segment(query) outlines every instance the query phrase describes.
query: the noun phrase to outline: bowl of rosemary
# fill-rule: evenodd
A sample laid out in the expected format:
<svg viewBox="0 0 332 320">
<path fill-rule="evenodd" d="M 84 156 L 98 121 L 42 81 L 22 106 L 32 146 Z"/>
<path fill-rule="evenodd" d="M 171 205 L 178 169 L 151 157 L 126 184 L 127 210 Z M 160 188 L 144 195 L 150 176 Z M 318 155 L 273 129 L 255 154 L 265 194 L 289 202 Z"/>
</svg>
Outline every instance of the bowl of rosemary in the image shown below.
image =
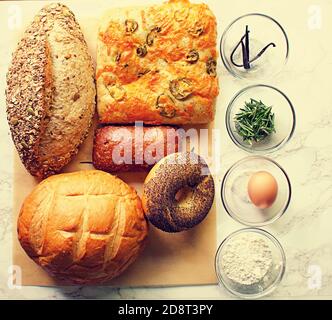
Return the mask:
<svg viewBox="0 0 332 320">
<path fill-rule="evenodd" d="M 294 107 L 289 99 L 283 92 L 276 88 L 268 85 L 259 84 L 247 87 L 238 92 L 232 99 L 229 104 L 226 113 L 226 126 L 230 137 L 235 144 L 246 151 L 256 153 L 269 153 L 278 150 L 288 142 L 294 134 L 296 119 Z"/>
<path fill-rule="evenodd" d="M 222 35 L 220 43 L 220 52 L 222 60 L 227 70 L 234 76 L 238 78 L 262 80 L 280 73 L 288 60 L 289 52 L 289 42 L 285 30 L 279 22 L 273 18 L 264 14 L 258 13 L 250 13 L 239 17 L 229 24 Z"/>
</svg>

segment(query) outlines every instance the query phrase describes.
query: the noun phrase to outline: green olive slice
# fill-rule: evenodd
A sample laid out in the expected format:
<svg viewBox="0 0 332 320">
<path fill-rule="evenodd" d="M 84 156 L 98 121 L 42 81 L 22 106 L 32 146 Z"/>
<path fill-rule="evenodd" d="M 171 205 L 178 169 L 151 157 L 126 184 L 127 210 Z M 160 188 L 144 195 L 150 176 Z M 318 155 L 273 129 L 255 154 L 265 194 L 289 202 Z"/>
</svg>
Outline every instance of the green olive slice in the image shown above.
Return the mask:
<svg viewBox="0 0 332 320">
<path fill-rule="evenodd" d="M 115 57 L 115 62 L 119 62 L 121 58 L 121 54 L 122 53 L 118 52 Z"/>
<path fill-rule="evenodd" d="M 128 34 L 130 33 L 134 33 L 138 28 L 138 24 L 135 20 L 131 19 L 126 19 L 128 20 L 125 20 L 126 33 Z"/>
<path fill-rule="evenodd" d="M 157 99 L 156 106 L 157 109 L 159 110 L 159 114 L 164 117 L 169 118 L 171 118 L 175 117 L 176 113 L 175 105 L 173 100 L 169 95 L 162 93 L 164 94 L 159 95 Z"/>
<path fill-rule="evenodd" d="M 152 32 L 156 32 L 157 33 L 161 32 L 161 28 L 158 26 L 154 26 L 151 30 Z"/>
<path fill-rule="evenodd" d="M 217 63 L 215 59 L 211 58 L 209 58 L 206 63 L 206 71 L 209 75 L 214 76 L 216 76 L 216 71 Z"/>
<path fill-rule="evenodd" d="M 120 101 L 125 97 L 126 93 L 125 89 L 121 86 L 115 85 L 111 85 L 106 87 L 109 93 L 114 100 L 119 101 Z"/>
<path fill-rule="evenodd" d="M 161 28 L 157 26 L 153 27 L 147 35 L 146 38 L 146 42 L 148 46 L 152 46 L 154 42 L 155 35 L 161 31 Z"/>
<path fill-rule="evenodd" d="M 189 34 L 190 34 L 195 37 L 199 37 L 204 31 L 204 27 L 201 22 L 197 22 L 188 30 Z"/>
<path fill-rule="evenodd" d="M 147 48 L 145 44 L 143 45 L 141 45 L 137 47 L 136 52 L 139 57 L 144 57 L 147 53 Z"/>
<path fill-rule="evenodd" d="M 183 100 L 187 98 L 192 93 L 193 89 L 192 84 L 190 80 L 186 78 L 180 78 L 170 81 L 169 88 L 170 91 L 173 96 L 178 100 Z"/>
<path fill-rule="evenodd" d="M 151 71 L 150 69 L 145 69 L 143 70 L 138 72 L 137 77 L 138 75 L 138 79 L 139 78 L 143 76 Z"/>
<path fill-rule="evenodd" d="M 197 50 L 193 49 L 191 50 L 190 50 L 186 56 L 186 61 L 193 64 L 194 63 L 196 63 L 199 59 L 199 52 L 198 54 Z"/>
</svg>

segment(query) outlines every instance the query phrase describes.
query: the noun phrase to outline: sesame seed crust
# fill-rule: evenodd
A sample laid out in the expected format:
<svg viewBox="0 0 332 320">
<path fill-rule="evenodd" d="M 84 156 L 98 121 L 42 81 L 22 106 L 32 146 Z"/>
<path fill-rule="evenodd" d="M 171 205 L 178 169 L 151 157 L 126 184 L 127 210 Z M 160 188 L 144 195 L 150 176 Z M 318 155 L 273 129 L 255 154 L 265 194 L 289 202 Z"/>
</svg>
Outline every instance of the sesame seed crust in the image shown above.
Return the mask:
<svg viewBox="0 0 332 320">
<path fill-rule="evenodd" d="M 87 46 L 80 28 L 72 12 L 65 6 L 55 2 L 41 9 L 25 32 L 14 53 L 7 75 L 6 101 L 7 105 L 7 116 L 13 140 L 22 162 L 31 174 L 40 178 L 44 178 L 61 170 L 78 151 L 79 146 L 85 138 L 92 121 L 95 105 L 95 86 L 93 77 L 94 73 L 91 57 L 88 53 Z M 66 50 L 70 50 L 72 46 L 80 54 L 73 57 L 68 53 L 65 54 L 66 60 L 71 59 L 67 65 L 68 69 L 73 69 L 73 64 L 77 61 L 78 68 L 86 70 L 80 79 L 82 83 L 78 84 L 84 92 L 88 92 L 88 96 L 79 98 L 76 92 L 72 93 L 73 99 L 73 106 L 71 101 L 65 100 L 66 108 L 74 108 L 74 115 L 83 114 L 81 124 L 78 120 L 75 129 L 75 137 L 70 137 L 71 132 L 67 131 L 67 136 L 55 133 L 53 137 L 54 119 L 54 112 L 58 107 L 60 98 L 57 78 L 63 74 L 55 74 L 59 65 L 54 60 L 53 50 L 62 46 Z M 48 143 L 53 149 L 57 142 L 59 147 L 56 156 L 45 147 Z M 70 86 L 74 86 L 77 79 L 70 79 L 71 83 L 68 83 L 68 90 L 71 95 Z M 59 121 L 55 124 L 59 127 L 73 125 Z M 54 44 L 54 33 L 60 34 L 58 43 Z M 80 73 L 81 69 L 73 71 Z M 77 122 L 72 119 L 72 123 Z M 52 133 L 52 137 L 48 136 Z"/>
</svg>

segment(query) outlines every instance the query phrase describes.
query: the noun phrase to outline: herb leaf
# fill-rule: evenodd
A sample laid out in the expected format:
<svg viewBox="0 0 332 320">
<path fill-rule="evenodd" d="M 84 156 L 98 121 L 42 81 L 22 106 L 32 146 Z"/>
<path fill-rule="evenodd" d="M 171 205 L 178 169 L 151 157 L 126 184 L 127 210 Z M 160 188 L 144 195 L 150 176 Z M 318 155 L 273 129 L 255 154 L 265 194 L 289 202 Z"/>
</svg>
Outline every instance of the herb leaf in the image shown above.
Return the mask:
<svg viewBox="0 0 332 320">
<path fill-rule="evenodd" d="M 275 116 L 272 112 L 272 106 L 266 106 L 260 99 L 259 101 L 252 98 L 251 97 L 250 102 L 245 102 L 244 108 L 240 108 L 240 112 L 236 114 L 234 119 L 235 123 L 235 127 L 238 133 L 243 139 L 244 141 L 249 143 L 250 145 L 254 142 L 260 142 L 272 133 L 276 132 L 275 127 Z"/>
</svg>

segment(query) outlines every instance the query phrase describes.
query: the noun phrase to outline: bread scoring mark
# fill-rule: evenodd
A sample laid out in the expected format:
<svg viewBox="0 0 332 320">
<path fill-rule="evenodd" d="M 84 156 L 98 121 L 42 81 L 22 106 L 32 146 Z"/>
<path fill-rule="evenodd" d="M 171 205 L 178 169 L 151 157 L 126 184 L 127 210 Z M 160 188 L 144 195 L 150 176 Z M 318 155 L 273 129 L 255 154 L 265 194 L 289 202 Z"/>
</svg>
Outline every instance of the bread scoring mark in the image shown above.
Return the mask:
<svg viewBox="0 0 332 320">
<path fill-rule="evenodd" d="M 89 211 L 88 201 L 88 197 L 85 196 L 85 204 L 83 212 L 81 214 L 81 220 L 79 224 L 79 228 L 78 229 L 73 236 L 74 240 L 73 243 L 74 243 L 72 255 L 73 259 L 74 262 L 81 261 L 84 256 L 86 253 L 86 243 L 89 236 L 88 223 L 88 215 Z"/>
<path fill-rule="evenodd" d="M 101 198 L 108 197 L 106 196 L 112 197 L 116 196 L 121 198 L 122 197 L 126 198 L 127 197 L 132 194 L 129 190 L 127 193 L 103 193 L 89 194 L 85 193 L 79 194 L 81 193 L 66 194 L 56 193 L 57 196 L 61 196 L 65 198 L 83 197 L 84 199 L 86 196 L 91 197 L 103 197 Z"/>
<path fill-rule="evenodd" d="M 118 178 L 98 170 L 90 170 L 71 173 L 62 174 L 48 178 L 36 187 L 36 193 L 31 200 L 23 205 L 18 224 L 19 240 L 29 256 L 45 269 L 59 279 L 72 283 L 94 283 L 108 280 L 116 276 L 132 262 L 137 256 L 142 247 L 147 234 L 147 225 L 137 193 L 133 189 Z M 105 222 L 98 220 L 93 227 L 89 218 L 93 215 L 92 200 L 101 196 L 117 199 L 115 206 L 119 206 L 119 199 L 125 207 L 123 212 L 119 212 L 120 208 L 106 207 L 110 211 L 104 214 L 116 214 L 115 219 L 123 219 L 118 221 L 110 220 L 105 230 Z M 68 192 L 60 192 L 68 190 L 69 176 L 73 179 L 80 175 L 86 186 L 79 186 L 85 192 L 72 192 L 79 195 L 76 203 L 80 204 L 84 198 L 87 203 L 78 206 L 77 209 L 85 207 L 84 211 L 73 210 L 68 217 L 61 216 L 61 212 L 62 204 L 58 209 L 56 206 L 77 197 L 67 197 Z M 119 254 L 119 266 L 115 268 L 112 262 L 109 266 L 107 258 L 115 257 L 123 245 L 123 240 L 132 238 L 136 240 L 125 244 L 130 247 L 131 256 L 123 261 Z M 42 220 L 45 230 L 36 226 L 36 231 L 32 233 L 29 229 L 33 219 Z M 43 239 L 43 248 L 34 244 L 34 233 L 39 232 L 36 237 Z M 91 265 L 91 260 L 91 254 L 96 254 L 104 260 Z M 29 215 L 39 206 L 43 211 L 42 219 L 39 214 L 34 217 Z M 37 199 L 43 199 L 51 207 L 47 210 L 38 204 Z M 38 198 L 39 192 L 44 192 L 49 196 L 53 195 L 53 202 L 46 197 Z M 90 248 L 91 240 L 95 240 L 98 246 Z M 109 255 L 107 253 L 109 241 L 113 242 Z M 132 235 L 126 229 L 130 223 Z M 105 188 L 115 192 L 104 193 Z M 115 180 L 118 184 L 118 188 L 114 188 Z M 91 181 L 96 176 L 96 183 Z M 93 231 L 100 229 L 106 232 Z M 113 239 L 116 233 L 117 239 Z M 74 188 L 73 184 L 70 188 Z"/>
<path fill-rule="evenodd" d="M 54 208 L 55 200 L 54 202 L 55 197 L 55 193 L 53 190 L 49 190 L 45 187 L 47 196 L 39 203 L 36 209 L 33 213 L 29 230 L 29 235 L 30 235 L 29 239 L 32 246 L 34 250 L 36 255 L 39 256 L 43 255 L 44 245 L 48 230 L 48 224 L 49 214 Z M 47 204 L 46 211 L 44 206 L 41 211 L 41 206 L 42 206 L 45 201 Z"/>
<path fill-rule="evenodd" d="M 75 232 L 73 231 L 57 230 L 57 233 L 58 231 L 61 235 L 62 236 L 65 238 L 73 238 L 75 234 Z"/>
<path fill-rule="evenodd" d="M 109 237 L 105 247 L 104 258 L 102 269 L 105 270 L 106 267 L 108 262 L 112 258 L 114 254 L 115 238 L 116 237 Z M 119 208 L 118 202 L 120 201 L 118 199 L 115 206 L 114 215 L 115 213 L 116 220 L 112 227 L 111 231 L 110 229 L 109 235 L 113 234 L 113 233 L 117 234 L 119 228 L 119 224 L 120 216 L 118 212 Z"/>
</svg>

